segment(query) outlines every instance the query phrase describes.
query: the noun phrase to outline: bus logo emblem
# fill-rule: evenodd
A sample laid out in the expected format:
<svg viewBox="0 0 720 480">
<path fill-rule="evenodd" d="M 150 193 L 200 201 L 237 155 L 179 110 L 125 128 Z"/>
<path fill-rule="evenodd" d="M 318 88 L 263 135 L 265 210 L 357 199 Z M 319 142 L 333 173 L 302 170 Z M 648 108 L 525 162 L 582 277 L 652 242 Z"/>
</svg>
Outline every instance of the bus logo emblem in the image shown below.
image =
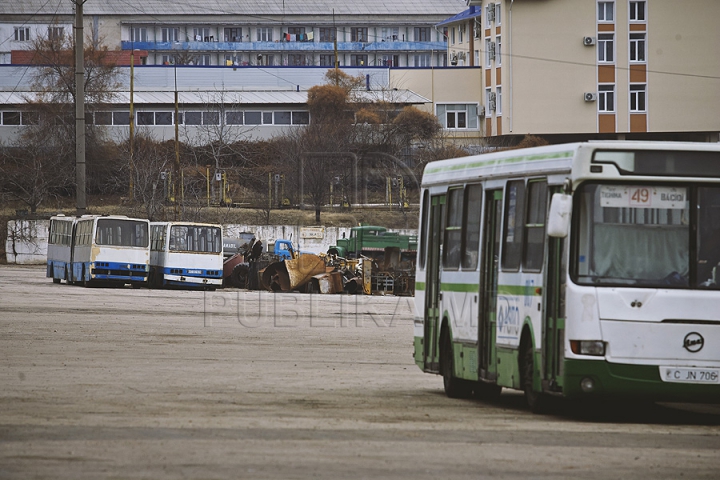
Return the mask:
<svg viewBox="0 0 720 480">
<path fill-rule="evenodd" d="M 699 352 L 704 346 L 704 339 L 702 335 L 696 332 L 689 332 L 685 337 L 683 343 L 683 347 L 690 352 L 693 353 Z"/>
</svg>

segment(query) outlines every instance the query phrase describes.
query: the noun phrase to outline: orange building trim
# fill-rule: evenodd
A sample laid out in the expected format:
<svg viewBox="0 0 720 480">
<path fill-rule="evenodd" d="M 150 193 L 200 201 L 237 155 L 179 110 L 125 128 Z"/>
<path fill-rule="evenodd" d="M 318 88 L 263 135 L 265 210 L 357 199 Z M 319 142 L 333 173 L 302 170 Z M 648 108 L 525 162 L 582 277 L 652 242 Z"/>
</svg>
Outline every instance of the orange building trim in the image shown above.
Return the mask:
<svg viewBox="0 0 720 480">
<path fill-rule="evenodd" d="M 497 67 L 495 70 L 496 74 L 496 83 L 495 81 L 496 86 L 500 85 L 502 84 L 501 67 Z"/>
<path fill-rule="evenodd" d="M 615 83 L 615 65 L 598 65 L 598 83 Z"/>
<path fill-rule="evenodd" d="M 615 30 L 615 25 L 613 24 L 598 24 L 597 26 L 598 32 L 614 32 Z"/>
<path fill-rule="evenodd" d="M 599 114 L 598 117 L 598 133 L 616 133 L 615 120 L 615 114 Z"/>
<path fill-rule="evenodd" d="M 630 114 L 630 132 L 647 132 L 647 114 Z"/>
<path fill-rule="evenodd" d="M 642 32 L 646 31 L 646 24 L 630 24 L 628 29 L 632 32 Z"/>
<path fill-rule="evenodd" d="M 631 64 L 629 68 L 629 79 L 630 83 L 647 83 L 647 65 L 643 64 Z"/>
<path fill-rule="evenodd" d="M 485 85 L 486 87 L 490 87 L 492 85 L 491 81 L 492 81 L 491 73 L 491 69 L 487 68 L 485 70 Z"/>
<path fill-rule="evenodd" d="M 497 122 L 497 135 L 499 136 L 503 134 L 502 129 L 502 117 L 498 117 L 496 118 Z"/>
</svg>

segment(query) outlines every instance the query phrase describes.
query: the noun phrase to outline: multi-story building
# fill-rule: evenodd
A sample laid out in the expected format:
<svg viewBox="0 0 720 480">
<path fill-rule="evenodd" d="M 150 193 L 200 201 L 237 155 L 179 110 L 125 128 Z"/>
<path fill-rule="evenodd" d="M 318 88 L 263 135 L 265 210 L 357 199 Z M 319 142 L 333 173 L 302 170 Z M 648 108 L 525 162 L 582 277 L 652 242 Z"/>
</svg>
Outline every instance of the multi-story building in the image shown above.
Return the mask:
<svg viewBox="0 0 720 480">
<path fill-rule="evenodd" d="M 536 133 L 553 141 L 580 140 L 590 138 L 632 138 L 719 141 L 720 117 L 717 112 L 720 105 L 720 29 L 716 26 L 720 13 L 720 2 L 713 0 L 678 2 L 670 0 L 549 0 L 540 2 L 531 0 L 468 0 L 469 9 L 438 24 L 448 32 L 448 59 L 451 66 L 481 66 L 484 95 L 479 101 L 485 135 L 498 139 Z"/>
<path fill-rule="evenodd" d="M 143 61 L 150 64 L 301 66 L 335 66 L 398 66 L 421 67 L 445 65 L 445 36 L 434 24 L 464 8 L 463 0 L 408 1 L 359 0 L 340 2 L 313 0 L 299 2 L 272 0 L 260 2 L 217 0 L 210 2 L 179 0 L 164 2 L 148 0 L 128 0 L 120 2 L 88 2 L 84 4 L 85 30 L 93 40 L 102 42 L 111 49 L 148 51 Z M 11 63 L 13 50 L 27 49 L 36 35 L 55 36 L 73 33 L 73 3 L 69 0 L 25 0 L 0 4 L 0 63 Z"/>
</svg>

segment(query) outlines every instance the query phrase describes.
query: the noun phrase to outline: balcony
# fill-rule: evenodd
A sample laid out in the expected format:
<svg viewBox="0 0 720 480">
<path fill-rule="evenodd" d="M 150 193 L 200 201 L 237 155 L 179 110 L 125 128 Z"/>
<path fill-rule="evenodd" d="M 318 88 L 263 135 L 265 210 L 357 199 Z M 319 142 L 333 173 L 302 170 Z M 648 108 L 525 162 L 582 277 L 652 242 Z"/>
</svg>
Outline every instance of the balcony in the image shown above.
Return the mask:
<svg viewBox="0 0 720 480">
<path fill-rule="evenodd" d="M 202 52 L 251 52 L 255 51 L 262 52 L 332 52 L 334 48 L 334 42 L 289 42 L 283 41 L 267 42 L 141 42 L 121 41 L 122 50 L 138 49 L 153 52 L 189 51 Z M 337 48 L 339 52 L 391 52 L 395 53 L 410 52 L 421 52 L 444 51 L 448 48 L 446 42 L 337 42 Z"/>
</svg>

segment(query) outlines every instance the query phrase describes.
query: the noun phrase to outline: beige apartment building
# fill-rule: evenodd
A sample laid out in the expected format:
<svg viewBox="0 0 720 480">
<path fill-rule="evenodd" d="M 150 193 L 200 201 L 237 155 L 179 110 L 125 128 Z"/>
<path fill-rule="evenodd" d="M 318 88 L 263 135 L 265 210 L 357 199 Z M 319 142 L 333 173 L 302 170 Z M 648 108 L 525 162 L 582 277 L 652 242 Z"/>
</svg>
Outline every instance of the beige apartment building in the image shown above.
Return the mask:
<svg viewBox="0 0 720 480">
<path fill-rule="evenodd" d="M 606 138 L 720 141 L 720 29 L 717 24 L 720 14 L 720 0 L 696 0 L 681 2 L 669 0 L 544 0 L 469 0 L 469 9 L 438 24 L 448 33 L 448 64 L 455 66 L 482 66 L 482 95 L 479 111 L 485 137 L 502 137 L 538 134 L 554 141 Z"/>
</svg>

